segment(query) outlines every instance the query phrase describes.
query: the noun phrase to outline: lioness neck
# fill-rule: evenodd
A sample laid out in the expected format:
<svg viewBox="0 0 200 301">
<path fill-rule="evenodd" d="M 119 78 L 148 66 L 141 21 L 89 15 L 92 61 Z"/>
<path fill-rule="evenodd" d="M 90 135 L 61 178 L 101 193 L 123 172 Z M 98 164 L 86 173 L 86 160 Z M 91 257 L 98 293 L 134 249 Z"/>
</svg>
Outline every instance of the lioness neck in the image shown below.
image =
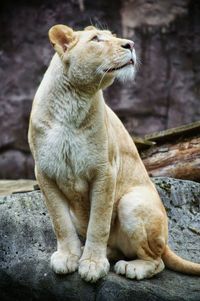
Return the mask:
<svg viewBox="0 0 200 301">
<path fill-rule="evenodd" d="M 105 106 L 102 90 L 97 91 L 92 93 L 91 89 L 84 89 L 86 90 L 79 89 L 78 85 L 73 85 L 70 80 L 69 76 L 66 71 L 65 68 L 57 54 L 56 53 L 53 57 L 49 67 L 46 72 L 42 81 L 39 87 L 35 97 L 42 105 L 43 109 L 48 116 L 54 121 L 62 125 L 66 125 L 75 127 L 79 128 L 88 126 L 87 122 L 91 123 L 91 118 L 99 118 L 103 117 L 104 108 Z"/>
</svg>

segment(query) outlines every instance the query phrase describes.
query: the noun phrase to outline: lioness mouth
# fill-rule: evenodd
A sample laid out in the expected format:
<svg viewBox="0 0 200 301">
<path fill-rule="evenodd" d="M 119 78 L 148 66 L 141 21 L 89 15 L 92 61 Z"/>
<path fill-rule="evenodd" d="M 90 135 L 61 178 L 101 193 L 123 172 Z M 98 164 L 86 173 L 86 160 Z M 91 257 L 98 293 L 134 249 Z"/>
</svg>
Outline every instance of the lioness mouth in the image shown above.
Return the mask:
<svg viewBox="0 0 200 301">
<path fill-rule="evenodd" d="M 104 70 L 104 72 L 111 72 L 122 69 L 123 68 L 127 66 L 132 64 L 133 66 L 134 64 L 134 62 L 132 58 L 131 60 L 130 60 L 125 64 L 119 67 L 115 68 L 109 68 Z"/>
</svg>

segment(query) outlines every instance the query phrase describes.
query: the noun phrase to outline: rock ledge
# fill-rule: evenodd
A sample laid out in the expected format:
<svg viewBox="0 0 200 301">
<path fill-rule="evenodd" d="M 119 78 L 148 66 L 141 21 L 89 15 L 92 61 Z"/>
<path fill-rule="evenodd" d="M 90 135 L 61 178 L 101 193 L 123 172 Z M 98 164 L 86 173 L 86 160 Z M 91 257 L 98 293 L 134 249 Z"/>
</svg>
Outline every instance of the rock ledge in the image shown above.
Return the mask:
<svg viewBox="0 0 200 301">
<path fill-rule="evenodd" d="M 76 301 L 80 300 L 89 301 L 112 301 L 116 300 L 121 301 L 137 300 L 142 301 L 196 301 L 200 300 L 200 281 L 199 277 L 183 275 L 167 270 L 165 270 L 154 278 L 149 280 L 137 281 L 128 280 L 113 273 L 112 268 L 109 275 L 95 284 L 90 284 L 82 281 L 77 273 L 61 277 L 54 274 L 49 267 L 49 259 L 50 255 L 56 247 L 56 243 L 47 211 L 42 201 L 40 191 L 16 194 L 10 196 L 0 197 L 0 297 L 1 301 L 53 301 L 57 300 L 62 301 Z M 195 182 L 178 180 L 167 178 L 155 178 L 154 180 L 168 212 L 170 233 L 169 244 L 178 254 L 188 259 L 198 262 L 199 258 L 199 254 L 200 216 L 199 212 L 200 206 L 200 184 Z"/>
</svg>

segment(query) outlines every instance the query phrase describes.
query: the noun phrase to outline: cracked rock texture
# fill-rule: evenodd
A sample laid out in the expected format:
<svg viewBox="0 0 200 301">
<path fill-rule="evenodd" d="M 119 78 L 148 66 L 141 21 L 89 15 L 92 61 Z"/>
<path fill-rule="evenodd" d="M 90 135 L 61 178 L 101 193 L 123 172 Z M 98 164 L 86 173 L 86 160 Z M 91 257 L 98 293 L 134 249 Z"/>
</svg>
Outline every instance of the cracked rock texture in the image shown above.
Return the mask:
<svg viewBox="0 0 200 301">
<path fill-rule="evenodd" d="M 130 132 L 140 135 L 199 120 L 200 116 L 200 84 L 200 1 L 179 0 L 171 1 L 118 0 L 114 1 L 100 0 L 63 0 L 23 1 L 6 0 L 0 2 L 0 25 L 2 29 L 0 33 L 1 44 L 0 49 L 0 102 L 1 106 L 0 115 L 0 178 L 33 178 L 33 162 L 27 142 L 27 134 L 28 122 L 32 101 L 36 90 L 49 63 L 53 50 L 48 41 L 47 34 L 49 28 L 56 23 L 63 23 L 78 29 L 82 28 L 92 22 L 100 27 L 107 27 L 116 33 L 135 41 L 135 47 L 141 64 L 135 82 L 121 84 L 117 82 L 105 92 L 107 102 L 116 112 Z"/>
<path fill-rule="evenodd" d="M 77 301 L 79 300 L 90 301 L 96 300 L 101 301 L 112 301 L 116 300 L 127 301 L 133 300 L 140 301 L 200 301 L 200 282 L 199 277 L 185 275 L 165 270 L 154 278 L 148 280 L 138 281 L 128 280 L 115 274 L 111 269 L 109 275 L 95 284 L 86 283 L 80 279 L 78 273 L 75 273 L 61 277 L 54 274 L 49 267 L 49 260 L 51 253 L 56 249 L 56 243 L 48 214 L 42 200 L 41 194 L 38 190 L 30 193 L 16 194 L 0 198 L 0 301 L 53 301 L 57 300 L 62 301 Z M 181 256 L 197 262 L 199 261 L 200 209 L 200 184 L 196 182 L 176 180 L 168 178 L 156 178 L 154 180 L 168 213 L 170 234 L 169 239 L 170 246 Z"/>
</svg>

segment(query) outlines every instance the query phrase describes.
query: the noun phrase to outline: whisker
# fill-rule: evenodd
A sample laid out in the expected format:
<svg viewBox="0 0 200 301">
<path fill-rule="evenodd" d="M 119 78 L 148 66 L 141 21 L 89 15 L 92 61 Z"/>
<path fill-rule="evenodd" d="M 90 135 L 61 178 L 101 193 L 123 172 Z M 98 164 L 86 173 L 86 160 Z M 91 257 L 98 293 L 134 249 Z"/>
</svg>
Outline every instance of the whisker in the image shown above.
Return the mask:
<svg viewBox="0 0 200 301">
<path fill-rule="evenodd" d="M 103 23 L 104 27 L 104 30 L 108 30 L 108 26 L 106 22 Z"/>
<path fill-rule="evenodd" d="M 99 89 L 104 77 L 105 77 L 105 76 L 109 71 L 111 68 L 109 68 L 103 75 L 99 83 L 98 88 Z"/>
<path fill-rule="evenodd" d="M 90 22 L 90 25 L 95 27 L 95 25 L 94 25 L 91 17 L 89 18 Z"/>
<path fill-rule="evenodd" d="M 104 71 L 104 68 L 107 67 L 109 68 L 107 62 L 102 63 L 97 69 L 96 72 L 97 73 L 100 71 Z"/>
<path fill-rule="evenodd" d="M 108 25 L 107 27 L 106 23 L 102 23 L 99 19 L 97 19 L 96 24 L 97 29 L 101 30 L 105 30 L 108 29 Z"/>
</svg>

